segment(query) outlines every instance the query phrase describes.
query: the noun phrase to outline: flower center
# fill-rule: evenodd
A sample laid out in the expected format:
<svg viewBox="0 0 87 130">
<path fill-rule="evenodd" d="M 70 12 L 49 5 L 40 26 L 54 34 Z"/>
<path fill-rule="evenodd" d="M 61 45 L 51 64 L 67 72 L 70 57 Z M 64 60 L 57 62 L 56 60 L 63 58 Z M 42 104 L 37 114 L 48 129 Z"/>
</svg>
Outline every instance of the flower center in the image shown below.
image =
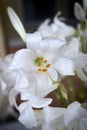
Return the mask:
<svg viewBox="0 0 87 130">
<path fill-rule="evenodd" d="M 49 67 L 52 65 L 48 63 L 46 59 L 43 58 L 45 57 L 37 57 L 35 60 L 35 64 L 37 65 L 39 73 L 40 72 L 47 72 Z"/>
</svg>

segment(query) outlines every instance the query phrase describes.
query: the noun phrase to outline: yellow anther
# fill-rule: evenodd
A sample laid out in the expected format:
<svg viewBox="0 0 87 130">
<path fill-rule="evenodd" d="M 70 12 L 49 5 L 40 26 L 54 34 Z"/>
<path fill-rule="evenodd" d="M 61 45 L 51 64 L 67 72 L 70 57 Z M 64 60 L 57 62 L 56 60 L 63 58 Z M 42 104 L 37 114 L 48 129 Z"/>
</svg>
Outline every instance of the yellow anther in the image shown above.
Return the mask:
<svg viewBox="0 0 87 130">
<path fill-rule="evenodd" d="M 50 64 L 48 64 L 47 63 L 46 68 L 49 68 L 50 66 Z"/>
<path fill-rule="evenodd" d="M 44 60 L 44 63 L 47 63 L 47 60 Z"/>
<path fill-rule="evenodd" d="M 43 70 L 42 68 L 42 72 L 46 72 L 48 70 L 44 68 Z"/>
<path fill-rule="evenodd" d="M 36 64 L 39 72 L 47 72 L 49 67 L 51 66 L 51 63 L 50 65 L 46 59 L 43 58 L 45 57 L 37 57 L 35 60 L 35 64 Z"/>
<path fill-rule="evenodd" d="M 41 72 L 41 68 L 38 68 L 38 71 Z"/>
</svg>

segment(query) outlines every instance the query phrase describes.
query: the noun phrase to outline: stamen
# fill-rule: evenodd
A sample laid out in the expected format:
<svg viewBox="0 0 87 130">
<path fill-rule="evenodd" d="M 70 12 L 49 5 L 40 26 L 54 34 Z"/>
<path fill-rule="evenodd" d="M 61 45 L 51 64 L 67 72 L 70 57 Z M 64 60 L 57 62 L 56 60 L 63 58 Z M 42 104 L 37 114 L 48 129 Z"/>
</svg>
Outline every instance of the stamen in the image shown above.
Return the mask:
<svg viewBox="0 0 87 130">
<path fill-rule="evenodd" d="M 49 62 L 45 59 L 43 58 L 45 57 L 37 57 L 35 60 L 35 64 L 37 65 L 39 73 L 40 72 L 47 72 L 49 67 L 52 65 L 46 62 Z"/>
<path fill-rule="evenodd" d="M 50 64 L 48 64 L 47 63 L 46 68 L 49 68 L 50 66 Z"/>
<path fill-rule="evenodd" d="M 38 71 L 41 72 L 41 68 L 38 68 Z"/>
<path fill-rule="evenodd" d="M 46 72 L 48 70 L 44 68 L 43 70 L 42 68 L 42 72 Z"/>
<path fill-rule="evenodd" d="M 44 63 L 47 63 L 47 60 L 44 60 Z"/>
</svg>

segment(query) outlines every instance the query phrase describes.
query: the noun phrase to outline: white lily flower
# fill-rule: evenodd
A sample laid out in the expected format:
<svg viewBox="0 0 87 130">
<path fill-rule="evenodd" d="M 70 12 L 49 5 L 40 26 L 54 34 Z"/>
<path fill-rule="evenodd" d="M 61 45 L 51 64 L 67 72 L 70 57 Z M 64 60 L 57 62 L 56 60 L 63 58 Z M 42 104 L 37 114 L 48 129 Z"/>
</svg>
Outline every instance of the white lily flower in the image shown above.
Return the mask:
<svg viewBox="0 0 87 130">
<path fill-rule="evenodd" d="M 82 69 L 84 69 L 87 64 L 87 56 L 78 52 L 81 51 L 77 48 L 81 47 L 78 45 L 80 44 L 72 44 L 73 41 L 73 43 L 77 42 L 78 43 L 78 40 L 72 40 L 69 44 L 69 46 L 65 45 L 66 47 L 64 49 L 64 53 L 62 50 L 57 53 L 62 52 L 65 54 L 60 56 L 62 56 L 66 58 L 70 58 L 69 59 L 74 61 L 75 63 L 76 61 L 76 70 L 77 74 L 83 81 L 87 81 L 87 80 L 86 76 L 87 77 L 83 71 Z M 53 22 L 50 26 L 49 24 L 49 20 L 47 20 L 40 26 L 38 30 L 41 32 L 42 36 L 46 37 L 49 36 L 55 37 L 56 36 L 57 38 L 56 34 L 58 34 L 60 38 L 63 37 L 70 36 L 68 35 L 73 35 L 75 31 L 74 30 L 72 27 L 69 27 L 62 22 L 57 18 L 60 14 L 58 13 L 54 18 L 54 24 Z M 12 24 L 14 28 L 14 23 L 16 23 L 18 27 L 15 26 L 16 29 L 21 31 L 17 31 L 21 37 L 21 34 L 23 38 L 21 39 L 25 39 L 25 40 L 27 43 L 28 48 L 33 49 L 33 45 L 34 47 L 34 48 L 39 50 L 40 45 L 38 45 L 38 41 L 41 41 L 41 37 L 39 33 L 36 35 L 26 34 L 26 37 L 21 32 L 26 32 L 21 30 L 24 30 L 24 28 L 21 22 L 18 17 L 14 11 L 14 10 L 9 7 L 8 9 L 8 13 L 12 23 Z M 33 55 L 37 55 L 37 57 L 40 57 L 36 54 L 30 54 Z M 83 62 L 83 66 L 79 66 L 82 65 Z M 14 15 L 15 17 L 12 16 Z M 17 29 L 18 28 L 20 29 Z M 61 28 L 63 29 L 60 29 Z M 34 44 L 31 44 L 32 43 Z M 78 53 L 78 56 L 77 54 Z"/>
<path fill-rule="evenodd" d="M 43 85 L 39 84 L 40 87 L 37 87 L 38 83 L 37 83 L 35 78 L 33 74 L 30 73 L 30 76 L 29 73 L 27 78 L 25 73 L 21 72 L 16 82 L 16 84 L 13 90 L 11 91 L 9 99 L 11 105 L 14 105 L 19 112 L 20 112 L 19 121 L 24 124 L 27 128 L 32 128 L 30 127 L 36 126 L 37 122 L 36 124 L 36 120 L 33 108 L 42 108 L 48 105 L 52 102 L 52 99 L 50 98 L 43 98 L 43 93 L 46 93 L 45 96 L 47 93 L 49 91 L 47 90 L 47 92 L 44 92 Z M 17 94 L 21 93 L 19 94 L 21 94 L 21 101 L 25 101 L 19 105 L 21 106 L 18 106 L 16 102 L 16 98 Z M 48 89 L 48 88 L 46 85 L 47 89 Z M 29 114 L 29 115 L 27 114 L 28 112 Z M 42 95 L 41 93 L 42 90 Z"/>
<path fill-rule="evenodd" d="M 55 65 L 55 61 L 59 59 L 59 58 L 60 57 L 56 58 L 56 55 L 60 48 L 65 44 L 65 40 L 62 38 L 58 39 L 52 38 L 47 38 L 42 40 L 41 36 L 39 32 L 36 32 L 32 34 L 26 34 L 26 37 L 24 34 L 24 38 L 23 38 L 23 34 L 20 32 L 25 32 L 22 24 L 18 17 L 14 11 L 14 10 L 9 7 L 8 10 L 8 14 L 12 23 L 12 24 L 14 28 L 14 21 L 16 25 L 15 26 L 16 30 L 20 35 L 22 38 L 26 40 L 26 42 L 28 50 L 24 49 L 26 50 L 19 51 L 16 54 L 14 60 L 13 60 L 11 68 L 16 68 L 14 69 L 20 68 L 25 69 L 34 69 L 36 72 L 36 68 L 40 73 L 40 71 L 45 72 L 46 72 L 51 75 L 50 77 L 53 76 L 51 79 L 54 77 L 53 81 L 55 78 L 56 80 L 58 79 L 57 74 L 55 70 L 56 68 L 58 71 L 58 69 Z M 60 73 L 63 75 L 74 75 L 73 68 L 74 70 L 74 67 L 73 62 L 67 59 L 63 59 L 63 58 L 59 60 L 60 68 Z M 63 70 L 64 65 L 63 65 L 64 63 L 66 67 L 68 64 L 68 68 L 69 68 L 67 72 L 65 71 L 66 69 L 64 68 Z M 57 15 L 54 19 L 55 23 L 58 23 L 56 19 Z M 54 64 L 54 66 L 53 67 L 49 67 L 53 65 L 50 64 Z M 17 64 L 20 64 L 19 65 L 17 68 Z M 50 72 L 48 73 L 48 68 Z M 26 60 L 29 59 L 29 61 Z M 58 65 L 57 63 L 56 65 Z M 55 69 L 53 69 L 54 67 Z M 32 50 L 29 50 L 30 49 Z M 19 60 L 19 63 L 18 62 Z"/>
<path fill-rule="evenodd" d="M 74 102 L 68 106 L 67 109 L 62 108 L 58 108 L 46 107 L 43 109 L 44 123 L 43 130 L 58 130 L 56 129 L 61 130 L 73 130 L 71 129 L 80 130 L 86 130 L 87 128 L 87 110 L 81 107 L 81 104 L 77 102 Z"/>
<path fill-rule="evenodd" d="M 15 56 L 14 57 L 11 65 L 9 69 L 12 70 L 22 70 L 20 69 L 26 70 L 28 71 L 29 69 L 37 73 L 37 76 L 40 73 L 47 77 L 49 77 L 53 84 L 58 80 L 58 73 L 59 73 L 64 76 L 67 75 L 74 75 L 74 63 L 70 60 L 66 58 L 60 57 L 59 57 L 58 53 L 60 53 L 61 49 L 65 43 L 65 40 L 61 39 L 49 38 L 42 39 L 40 34 L 39 32 L 35 32 L 35 33 L 27 35 L 26 41 L 27 45 L 27 49 L 22 49 L 16 52 Z"/>
<path fill-rule="evenodd" d="M 48 37 L 48 36 L 60 38 L 61 37 L 66 37 L 64 38 L 74 35 L 75 31 L 73 27 L 70 26 L 65 24 L 65 23 L 61 21 L 61 18 L 59 18 L 60 13 L 59 11 L 55 17 L 54 16 L 53 23 L 50 24 L 50 19 L 45 20 L 38 28 L 38 29 L 40 32 L 43 38 L 44 37 Z"/>
</svg>

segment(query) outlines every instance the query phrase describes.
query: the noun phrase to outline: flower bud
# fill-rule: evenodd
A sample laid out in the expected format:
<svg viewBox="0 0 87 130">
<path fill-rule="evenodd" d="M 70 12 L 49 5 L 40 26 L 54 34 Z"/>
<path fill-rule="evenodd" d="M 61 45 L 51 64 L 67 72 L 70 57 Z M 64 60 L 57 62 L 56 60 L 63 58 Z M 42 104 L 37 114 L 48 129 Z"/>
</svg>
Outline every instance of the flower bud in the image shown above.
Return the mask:
<svg viewBox="0 0 87 130">
<path fill-rule="evenodd" d="M 80 21 L 82 22 L 85 21 L 86 18 L 85 13 L 81 6 L 79 5 L 81 4 L 75 3 L 74 10 L 75 17 Z"/>
</svg>

